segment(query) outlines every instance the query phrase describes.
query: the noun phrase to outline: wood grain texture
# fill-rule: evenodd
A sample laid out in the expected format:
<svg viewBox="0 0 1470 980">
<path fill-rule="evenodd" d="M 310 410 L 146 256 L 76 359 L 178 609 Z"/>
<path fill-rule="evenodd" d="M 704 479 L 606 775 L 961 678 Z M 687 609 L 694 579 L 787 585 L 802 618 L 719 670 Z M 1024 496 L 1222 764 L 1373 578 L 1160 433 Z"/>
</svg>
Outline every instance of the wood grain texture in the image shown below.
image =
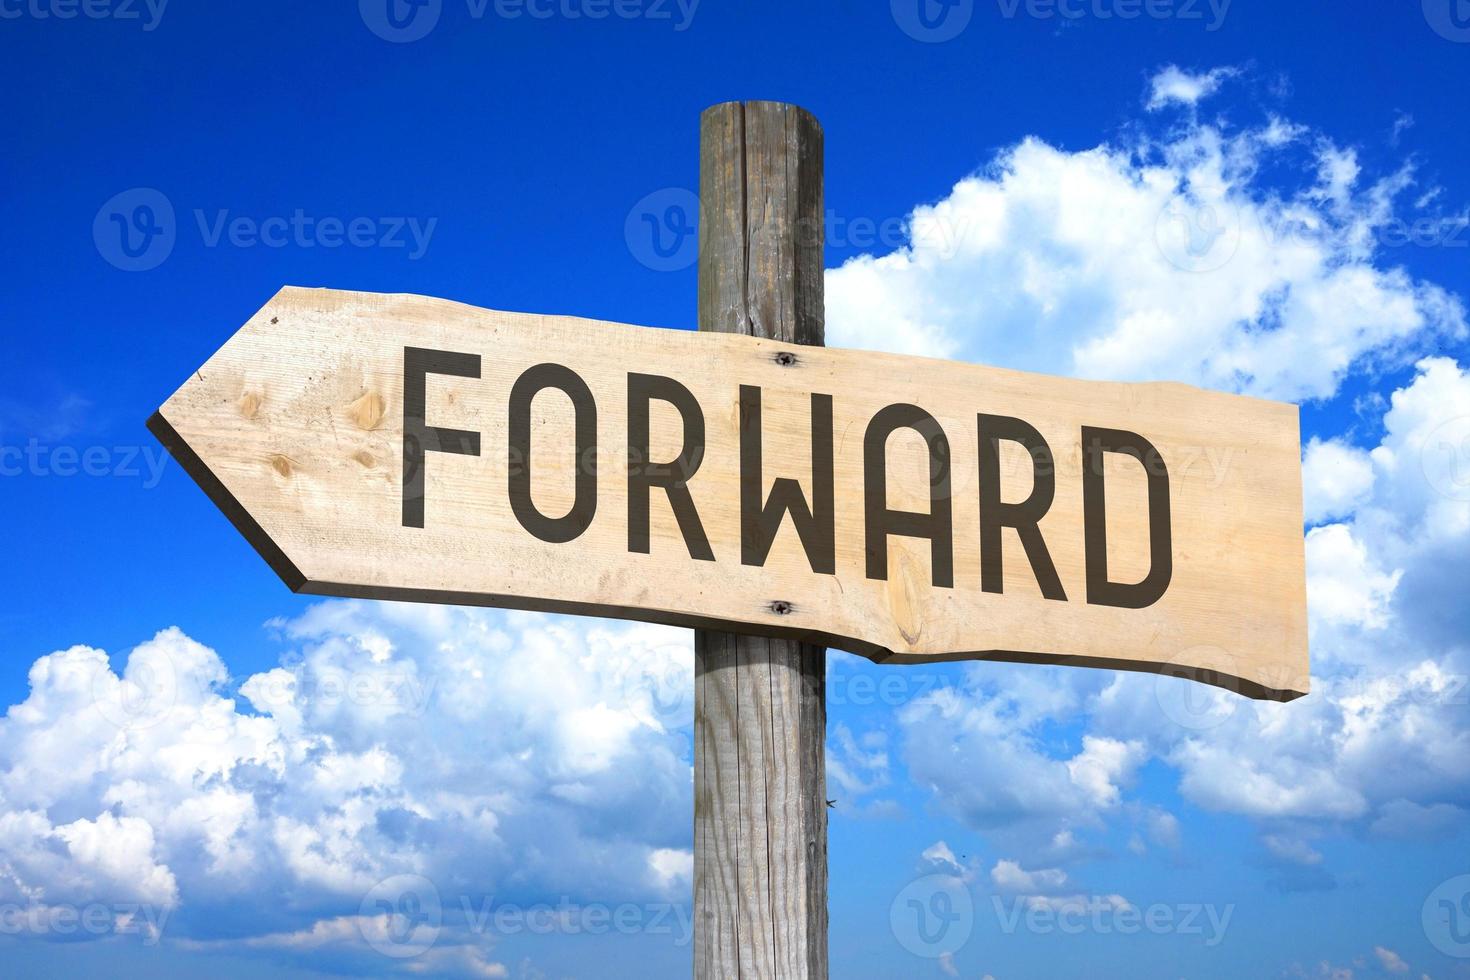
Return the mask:
<svg viewBox="0 0 1470 980">
<path fill-rule="evenodd" d="M 301 593 L 500 606 L 630 618 L 796 639 L 902 664 L 944 659 L 995 659 L 1176 673 L 1259 697 L 1288 700 L 1308 691 L 1300 452 L 1296 407 L 1167 383 L 1091 382 L 905 356 L 787 344 L 732 334 L 653 329 L 572 318 L 502 313 L 424 297 L 285 288 L 165 402 L 149 425 L 291 587 Z M 1174 572 L 1166 594 L 1145 609 L 1123 609 L 1086 602 L 1079 425 L 1142 432 L 1169 462 Z M 598 405 L 597 511 L 584 535 L 561 545 L 536 539 L 518 522 L 507 499 L 507 395 L 525 369 L 550 361 L 566 365 L 586 381 Z M 954 587 L 934 586 L 928 541 L 892 535 L 886 579 L 866 576 L 863 429 L 882 407 L 905 401 L 933 412 L 950 441 Z M 741 563 L 739 386 L 762 387 L 766 489 L 778 475 L 810 485 L 811 392 L 833 394 L 836 573 L 814 573 L 788 517 L 762 567 Z M 651 496 L 651 553 L 629 552 L 626 402 L 631 371 L 679 378 L 706 416 L 706 456 L 688 485 L 715 560 L 694 561 L 662 491 Z M 1016 415 L 1033 425 L 1055 450 L 1055 501 L 1039 525 L 1068 600 L 1046 600 L 1014 531 L 1003 533 L 1004 595 L 981 590 L 976 412 Z M 431 454 L 426 465 L 425 528 L 402 526 L 404 346 L 482 354 L 482 378 L 430 377 L 426 413 L 431 424 L 481 433 L 483 456 Z M 549 516 L 571 508 L 576 466 L 569 401 L 548 391 L 533 402 L 534 499 Z M 1107 470 L 1108 553 L 1117 581 L 1138 581 L 1149 566 L 1144 472 L 1132 458 L 1118 457 Z M 926 452 L 916 434 L 896 433 L 888 446 L 889 506 L 920 511 L 931 505 Z M 1028 494 L 1031 463 L 1020 450 L 1002 457 L 1002 492 L 1008 501 Z M 652 418 L 653 454 L 675 454 L 681 434 L 671 409 Z M 369 392 L 382 399 L 382 417 L 362 406 Z"/>
<path fill-rule="evenodd" d="M 700 980 L 735 977 L 827 977 L 827 836 L 825 794 L 825 647 L 796 640 L 701 630 L 696 634 L 695 774 L 694 976 Z M 820 347 L 824 335 L 822 134 L 815 120 L 801 109 L 776 103 L 726 103 L 707 110 L 701 123 L 700 329 Z"/>
</svg>

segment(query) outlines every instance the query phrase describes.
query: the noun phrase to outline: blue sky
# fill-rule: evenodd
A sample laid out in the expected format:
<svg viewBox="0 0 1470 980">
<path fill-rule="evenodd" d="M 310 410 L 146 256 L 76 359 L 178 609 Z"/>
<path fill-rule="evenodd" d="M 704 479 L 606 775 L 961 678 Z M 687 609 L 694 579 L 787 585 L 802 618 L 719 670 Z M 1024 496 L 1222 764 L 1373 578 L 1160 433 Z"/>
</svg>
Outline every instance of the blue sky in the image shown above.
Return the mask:
<svg viewBox="0 0 1470 980">
<path fill-rule="evenodd" d="M 1469 170 L 1462 95 L 1470 78 L 1470 11 L 1462 0 L 1336 3 L 986 0 L 915 3 L 626 0 L 595 20 L 596 2 L 434 2 L 394 27 L 383 4 L 0 1 L 4 92 L 0 430 L 7 534 L 0 625 L 0 942 L 9 975 L 214 975 L 678 976 L 688 972 L 690 637 L 679 630 L 512 614 L 311 601 L 291 595 L 143 428 L 147 415 L 283 284 L 430 294 L 486 306 L 691 328 L 696 282 L 688 257 L 662 260 L 638 228 L 696 187 L 698 113 L 724 99 L 776 98 L 812 109 L 827 131 L 828 342 L 1097 378 L 1171 379 L 1302 403 L 1314 694 L 1288 707 L 1229 701 L 1145 677 L 996 664 L 884 669 L 835 653 L 829 669 L 833 976 L 1470 977 L 1470 861 L 1470 667 L 1463 582 L 1470 580 Z M 910 898 L 937 915 L 925 931 L 903 917 Z M 518 925 L 517 914 L 551 907 L 556 926 Z M 382 909 L 409 910 L 419 932 L 396 931 Z M 624 927 L 577 927 L 621 910 Z M 128 696 L 164 683 L 162 702 Z"/>
</svg>

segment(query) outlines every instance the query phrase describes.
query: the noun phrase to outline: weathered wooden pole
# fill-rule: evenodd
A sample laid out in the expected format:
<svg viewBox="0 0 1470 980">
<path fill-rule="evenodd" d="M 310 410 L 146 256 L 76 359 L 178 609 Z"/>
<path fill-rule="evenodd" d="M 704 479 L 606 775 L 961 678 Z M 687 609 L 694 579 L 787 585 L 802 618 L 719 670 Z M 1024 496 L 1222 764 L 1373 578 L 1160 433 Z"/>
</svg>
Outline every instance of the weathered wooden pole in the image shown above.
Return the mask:
<svg viewBox="0 0 1470 980">
<path fill-rule="evenodd" d="M 694 944 L 694 976 L 699 979 L 828 977 L 827 826 L 825 799 L 825 648 L 794 641 L 702 630 L 696 633 Z M 738 333 L 799 344 L 824 344 L 823 242 L 823 134 L 814 116 L 797 107 L 768 101 L 714 105 L 703 114 L 701 129 L 701 205 L 698 301 L 700 330 Z M 769 596 L 770 602 L 799 601 L 799 596 Z"/>
</svg>

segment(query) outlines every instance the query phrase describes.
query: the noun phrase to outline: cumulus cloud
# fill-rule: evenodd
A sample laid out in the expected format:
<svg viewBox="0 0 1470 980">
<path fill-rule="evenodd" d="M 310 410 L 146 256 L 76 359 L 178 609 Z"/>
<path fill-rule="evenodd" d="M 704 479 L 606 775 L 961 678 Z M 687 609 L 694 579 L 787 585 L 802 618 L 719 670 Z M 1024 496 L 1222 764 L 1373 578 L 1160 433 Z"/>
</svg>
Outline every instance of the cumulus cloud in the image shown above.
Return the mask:
<svg viewBox="0 0 1470 980">
<path fill-rule="evenodd" d="M 1058 896 L 1036 895 L 1025 897 L 1024 902 L 1029 909 L 1045 910 L 1055 914 L 1076 917 L 1118 913 L 1128 911 L 1135 911 L 1135 907 L 1125 898 L 1119 894 L 1101 895 L 1074 894 Z"/>
<path fill-rule="evenodd" d="M 1237 75 L 1238 71 L 1232 68 L 1218 68 L 1202 73 L 1192 73 L 1170 64 L 1156 74 L 1150 81 L 1150 96 L 1146 105 L 1148 111 L 1155 111 L 1171 104 L 1178 104 L 1192 107 L 1216 92 L 1224 81 Z"/>
<path fill-rule="evenodd" d="M 1179 820 L 1174 814 L 1156 807 L 1150 807 L 1147 812 L 1146 821 L 1147 831 L 1152 842 L 1157 845 L 1174 851 L 1182 845 L 1183 832 Z"/>
<path fill-rule="evenodd" d="M 1303 482 L 1305 519 L 1308 524 L 1316 524 L 1325 520 L 1347 516 L 1366 500 L 1373 487 L 1374 473 L 1372 460 L 1367 452 L 1338 439 L 1323 440 L 1314 436 L 1305 448 L 1303 466 Z"/>
<path fill-rule="evenodd" d="M 1409 972 L 1409 965 L 1395 952 L 1382 946 L 1375 946 L 1373 952 L 1379 963 L 1384 970 L 1393 974 L 1403 974 Z"/>
<path fill-rule="evenodd" d="M 920 860 L 931 867 L 950 870 L 963 876 L 967 871 L 959 862 L 953 851 L 946 842 L 940 840 L 921 852 Z"/>
<path fill-rule="evenodd" d="M 1047 747 L 1041 724 L 1052 712 L 1076 709 L 1075 692 L 1051 689 L 1039 674 L 1028 680 L 1017 677 L 1003 689 L 992 687 L 986 675 L 968 670 L 963 685 L 933 691 L 901 709 L 898 715 L 906 733 L 905 757 L 911 778 L 933 788 L 941 806 L 977 827 L 998 830 L 1029 823 L 1036 832 L 1052 836 L 1057 824 L 1096 826 L 1102 815 L 1118 807 L 1123 786 L 1129 783 L 1145 757 L 1141 743 L 1088 735 L 1070 755 L 1057 756 Z M 1052 696 L 1058 692 L 1068 696 L 1065 706 Z"/>
<path fill-rule="evenodd" d="M 1380 837 L 1422 841 L 1432 841 L 1452 836 L 1468 824 L 1466 809 L 1454 805 L 1441 803 L 1425 806 L 1409 800 L 1400 799 L 1384 804 L 1379 810 L 1379 815 L 1370 828 L 1373 834 Z"/>
<path fill-rule="evenodd" d="M 1379 565 L 1364 542 L 1354 535 L 1352 527 L 1344 523 L 1312 528 L 1306 538 L 1309 608 L 1316 623 L 1340 623 L 1369 628 L 1382 628 L 1387 621 L 1389 605 L 1402 574 L 1401 570 L 1387 571 Z"/>
<path fill-rule="evenodd" d="M 1023 869 L 1018 862 L 1010 860 L 999 860 L 990 871 L 991 880 L 996 889 L 1001 892 L 1033 894 L 1054 892 L 1064 887 L 1068 880 L 1066 872 L 1059 868 L 1039 869 L 1028 871 Z"/>
<path fill-rule="evenodd" d="M 1122 784 L 1143 761 L 1142 745 L 1136 742 L 1125 742 L 1110 738 L 1089 735 L 1084 737 L 1082 752 L 1066 762 L 1068 772 L 1074 784 L 1083 789 L 1093 806 L 1103 810 L 1118 804 Z"/>
<path fill-rule="evenodd" d="M 0 814 L 0 863 L 12 902 L 44 911 L 65 906 L 82 907 L 103 901 L 120 918 L 146 907 L 149 918 L 161 923 L 178 906 L 178 883 L 169 868 L 158 861 L 154 830 L 147 821 L 134 817 L 119 817 L 104 811 L 92 819 L 83 818 L 55 825 L 45 811 L 30 809 Z"/>
<path fill-rule="evenodd" d="M 837 723 L 829 735 L 826 768 L 829 785 L 847 799 L 852 800 L 887 786 L 889 781 L 889 762 L 886 733 L 879 731 L 868 732 L 860 742 L 845 724 Z"/>
<path fill-rule="evenodd" d="M 855 257 L 827 274 L 827 328 L 829 343 L 979 361 L 1003 367 L 1115 380 L 1174 380 L 1279 399 L 1329 398 L 1348 373 L 1366 363 L 1401 362 L 1407 351 L 1428 349 L 1433 338 L 1465 335 L 1464 311 L 1457 297 L 1396 267 L 1379 243 L 1400 218 L 1395 206 L 1414 181 L 1408 168 L 1374 178 L 1364 176 L 1354 151 L 1337 147 L 1325 136 L 1275 118 L 1249 129 L 1191 122 L 1156 136 L 1141 130 L 1093 149 L 1071 152 L 1030 137 L 1000 152 L 987 168 L 957 183 L 946 197 L 911 213 L 911 244 L 887 255 Z M 1305 185 L 1285 194 L 1259 177 L 1273 167 L 1306 172 Z"/>
<path fill-rule="evenodd" d="M 1270 854 L 1278 860 L 1304 866 L 1314 866 L 1322 863 L 1324 857 L 1306 841 L 1300 838 L 1282 834 L 1268 834 L 1263 836 L 1262 842 Z"/>
<path fill-rule="evenodd" d="M 687 841 L 692 786 L 687 729 L 692 713 L 692 654 L 687 631 L 472 610 L 328 601 L 277 627 L 292 649 L 279 666 L 232 685 L 218 654 L 173 628 L 132 650 L 116 675 L 103 651 L 78 647 L 44 656 L 30 670 L 30 693 L 0 724 L 0 900 L 23 903 L 137 902 L 171 911 L 170 936 L 277 953 L 340 942 L 371 945 L 373 916 L 360 906 L 384 879 L 413 874 L 431 883 L 446 904 L 485 893 L 501 899 L 587 893 L 633 900 L 686 895 L 693 868 Z M 497 975 L 479 937 L 450 941 L 433 955 L 471 975 Z"/>
</svg>

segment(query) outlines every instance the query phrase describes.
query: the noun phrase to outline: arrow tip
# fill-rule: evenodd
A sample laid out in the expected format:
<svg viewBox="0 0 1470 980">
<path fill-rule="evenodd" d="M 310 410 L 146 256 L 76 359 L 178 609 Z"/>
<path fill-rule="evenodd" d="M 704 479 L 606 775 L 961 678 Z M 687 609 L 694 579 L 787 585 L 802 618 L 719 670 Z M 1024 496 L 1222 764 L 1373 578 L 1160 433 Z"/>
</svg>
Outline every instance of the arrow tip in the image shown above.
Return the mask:
<svg viewBox="0 0 1470 980">
<path fill-rule="evenodd" d="M 147 422 L 147 428 L 276 573 L 292 592 L 301 592 L 308 579 L 275 543 L 168 421 L 160 410 L 152 415 Z"/>
</svg>

